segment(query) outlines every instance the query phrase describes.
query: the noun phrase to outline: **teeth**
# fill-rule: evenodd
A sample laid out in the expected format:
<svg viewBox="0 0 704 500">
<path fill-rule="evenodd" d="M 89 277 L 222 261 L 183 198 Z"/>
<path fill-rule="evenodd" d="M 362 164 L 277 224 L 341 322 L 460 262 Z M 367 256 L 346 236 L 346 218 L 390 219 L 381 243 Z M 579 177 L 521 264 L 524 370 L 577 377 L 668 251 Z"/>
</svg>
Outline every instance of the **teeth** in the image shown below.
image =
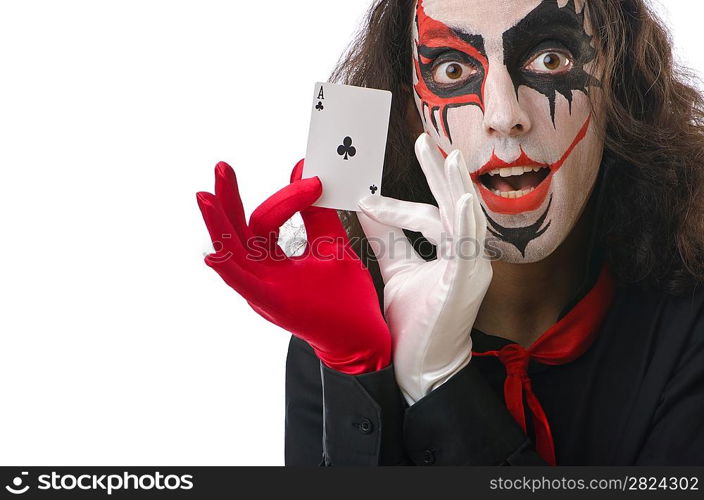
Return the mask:
<svg viewBox="0 0 704 500">
<path fill-rule="evenodd" d="M 501 177 L 519 176 L 525 173 L 530 172 L 538 172 L 545 167 L 538 166 L 532 167 L 525 166 L 527 167 L 509 167 L 497 169 L 488 172 L 489 175 L 494 176 L 498 175 Z"/>
<path fill-rule="evenodd" d="M 494 194 L 503 198 L 512 199 L 520 198 L 530 193 L 536 189 L 534 188 L 530 188 L 525 190 L 513 191 L 504 192 L 497 190 L 492 190 Z"/>
</svg>

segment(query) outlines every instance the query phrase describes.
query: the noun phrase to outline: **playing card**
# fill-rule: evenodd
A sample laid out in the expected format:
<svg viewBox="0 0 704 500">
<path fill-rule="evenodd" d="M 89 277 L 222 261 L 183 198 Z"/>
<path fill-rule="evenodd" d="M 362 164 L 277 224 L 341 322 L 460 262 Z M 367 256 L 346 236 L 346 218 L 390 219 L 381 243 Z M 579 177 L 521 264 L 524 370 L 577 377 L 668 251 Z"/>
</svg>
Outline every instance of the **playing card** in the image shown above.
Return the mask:
<svg viewBox="0 0 704 500">
<path fill-rule="evenodd" d="M 372 89 L 326 83 L 316 83 L 313 102 L 307 150 L 303 178 L 318 176 L 323 184 L 323 194 L 315 206 L 345 210 L 358 211 L 357 201 L 369 195 L 379 195 L 380 191 L 392 97 L 391 92 Z"/>
</svg>

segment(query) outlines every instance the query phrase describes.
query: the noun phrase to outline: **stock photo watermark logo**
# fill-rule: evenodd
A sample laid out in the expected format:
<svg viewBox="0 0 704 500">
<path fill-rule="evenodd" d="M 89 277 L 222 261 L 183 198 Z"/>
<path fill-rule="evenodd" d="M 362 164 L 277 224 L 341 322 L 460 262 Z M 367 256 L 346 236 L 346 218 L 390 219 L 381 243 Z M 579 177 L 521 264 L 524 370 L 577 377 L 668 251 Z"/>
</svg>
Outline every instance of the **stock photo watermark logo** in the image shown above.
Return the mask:
<svg viewBox="0 0 704 500">
<path fill-rule="evenodd" d="M 204 252 L 213 262 L 224 263 L 234 256 L 231 245 L 238 245 L 246 255 L 246 260 L 253 262 L 273 260 L 284 260 L 306 254 L 319 260 L 331 261 L 357 257 L 355 248 L 367 248 L 366 256 L 371 260 L 390 259 L 406 259 L 411 257 L 411 251 L 426 260 L 441 259 L 473 260 L 479 258 L 495 261 L 502 259 L 502 252 L 495 243 L 499 240 L 488 235 L 483 245 L 476 239 L 469 237 L 455 238 L 446 233 L 440 234 L 440 240 L 432 243 L 426 240 L 424 244 L 409 245 L 409 239 L 405 237 L 400 238 L 394 233 L 390 233 L 387 239 L 375 238 L 343 237 L 323 236 L 310 239 L 306 237 L 305 231 L 289 234 L 287 238 L 281 238 L 279 234 L 274 232 L 267 236 L 253 236 L 244 241 L 232 242 L 233 236 L 225 233 L 220 239 L 213 242 L 214 253 Z M 279 246 L 282 252 L 271 252 L 272 241 Z"/>
<path fill-rule="evenodd" d="M 27 471 L 23 471 L 18 475 L 13 478 L 10 485 L 6 485 L 5 488 L 7 491 L 15 495 L 20 495 L 25 493 L 29 490 L 30 486 L 27 484 L 25 484 L 25 480 L 29 473 Z"/>
<path fill-rule="evenodd" d="M 157 471 L 150 474 L 133 474 L 126 472 L 119 474 L 64 474 L 53 471 L 49 474 L 41 474 L 37 476 L 37 483 L 30 485 L 29 472 L 23 470 L 19 475 L 15 476 L 5 488 L 10 493 L 14 495 L 23 495 L 32 489 L 40 491 L 70 491 L 77 490 L 99 492 L 110 495 L 117 491 L 146 491 L 153 490 L 165 492 L 180 490 L 192 490 L 194 485 L 193 476 L 189 474 L 178 475 L 174 474 L 165 475 Z"/>
</svg>

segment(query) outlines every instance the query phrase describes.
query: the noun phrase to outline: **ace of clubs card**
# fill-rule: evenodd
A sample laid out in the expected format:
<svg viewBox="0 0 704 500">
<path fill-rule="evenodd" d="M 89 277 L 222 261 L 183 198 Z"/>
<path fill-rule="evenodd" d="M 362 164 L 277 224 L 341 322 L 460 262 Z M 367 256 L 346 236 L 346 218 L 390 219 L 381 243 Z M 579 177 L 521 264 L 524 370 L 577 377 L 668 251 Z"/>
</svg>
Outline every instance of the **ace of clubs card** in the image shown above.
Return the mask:
<svg viewBox="0 0 704 500">
<path fill-rule="evenodd" d="M 343 210 L 358 211 L 357 201 L 367 196 L 380 194 L 383 168 L 392 97 L 391 92 L 373 89 L 326 83 L 316 83 L 313 101 L 307 150 L 303 174 L 303 178 L 318 176 L 322 182 L 323 194 L 314 206 Z"/>
</svg>

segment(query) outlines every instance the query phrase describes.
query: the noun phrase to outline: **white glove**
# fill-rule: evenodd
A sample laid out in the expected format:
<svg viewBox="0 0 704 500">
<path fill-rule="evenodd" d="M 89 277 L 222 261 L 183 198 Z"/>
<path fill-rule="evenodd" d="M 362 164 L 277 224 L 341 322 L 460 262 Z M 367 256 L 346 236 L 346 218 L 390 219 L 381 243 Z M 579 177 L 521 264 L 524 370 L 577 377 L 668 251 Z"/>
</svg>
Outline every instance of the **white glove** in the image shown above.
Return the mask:
<svg viewBox="0 0 704 500">
<path fill-rule="evenodd" d="M 427 134 L 422 134 L 416 142 L 415 148 L 418 159 L 439 207 L 371 195 L 360 201 L 359 220 L 377 257 L 384 282 L 384 310 L 393 340 L 393 359 L 397 382 L 408 403 L 412 405 L 445 382 L 468 364 L 471 358 L 471 329 L 492 278 L 491 262 L 484 256 L 484 243 L 487 231 L 485 218 L 461 153 L 454 150 L 445 160 Z M 428 241 L 437 246 L 438 258 L 427 263 L 415 251 L 401 229 L 421 232 Z"/>
</svg>

